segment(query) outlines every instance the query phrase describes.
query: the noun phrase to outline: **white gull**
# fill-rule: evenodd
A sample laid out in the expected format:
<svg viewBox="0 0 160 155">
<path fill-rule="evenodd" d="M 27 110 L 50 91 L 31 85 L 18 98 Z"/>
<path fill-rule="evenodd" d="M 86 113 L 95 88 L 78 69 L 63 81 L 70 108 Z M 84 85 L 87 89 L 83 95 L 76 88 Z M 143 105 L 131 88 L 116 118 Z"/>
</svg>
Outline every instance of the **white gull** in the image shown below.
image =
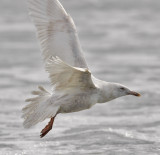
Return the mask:
<svg viewBox="0 0 160 155">
<path fill-rule="evenodd" d="M 136 92 L 132 91 L 127 87 L 117 83 L 112 83 L 99 80 L 94 77 L 91 73 L 84 58 L 83 52 L 79 42 L 78 36 L 75 25 L 71 17 L 64 9 L 58 0 L 28 0 L 28 6 L 31 17 L 36 27 L 38 38 L 43 56 L 46 70 L 49 74 L 50 79 L 53 86 L 53 90 L 51 94 L 40 85 L 38 90 L 31 93 L 37 97 L 32 98 L 25 100 L 31 103 L 23 108 L 24 127 L 28 128 L 46 119 L 47 117 L 51 119 L 49 123 L 41 132 L 41 137 L 44 137 L 52 128 L 53 123 L 55 118 L 57 114 L 62 113 L 67 113 L 76 112 L 90 108 L 97 103 L 104 103 L 122 96 L 129 95 L 140 96 L 140 94 Z"/>
</svg>

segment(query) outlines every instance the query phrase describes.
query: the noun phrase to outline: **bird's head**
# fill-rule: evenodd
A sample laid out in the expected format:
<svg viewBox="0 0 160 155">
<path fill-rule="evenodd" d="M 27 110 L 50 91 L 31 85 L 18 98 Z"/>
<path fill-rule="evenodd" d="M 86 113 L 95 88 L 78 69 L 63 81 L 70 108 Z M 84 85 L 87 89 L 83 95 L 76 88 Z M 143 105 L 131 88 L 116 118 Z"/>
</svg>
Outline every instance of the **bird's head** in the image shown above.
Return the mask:
<svg viewBox="0 0 160 155">
<path fill-rule="evenodd" d="M 131 90 L 125 86 L 123 85 L 114 83 L 113 85 L 112 83 L 112 90 L 113 96 L 117 97 L 115 98 L 128 95 L 132 95 L 138 97 L 142 96 L 137 92 Z"/>
<path fill-rule="evenodd" d="M 103 103 L 117 98 L 120 97 L 128 95 L 132 95 L 137 97 L 141 96 L 139 93 L 131 90 L 125 86 L 117 83 L 107 83 L 107 82 L 103 85 L 102 94 L 103 94 L 101 99 L 100 100 L 101 103 Z"/>
</svg>

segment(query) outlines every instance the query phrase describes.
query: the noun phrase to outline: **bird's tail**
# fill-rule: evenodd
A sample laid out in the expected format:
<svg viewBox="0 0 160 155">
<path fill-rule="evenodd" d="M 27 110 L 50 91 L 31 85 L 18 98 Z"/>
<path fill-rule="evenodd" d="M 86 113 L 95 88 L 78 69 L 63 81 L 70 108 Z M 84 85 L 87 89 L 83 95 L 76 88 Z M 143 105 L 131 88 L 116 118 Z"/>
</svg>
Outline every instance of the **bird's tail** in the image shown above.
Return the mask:
<svg viewBox="0 0 160 155">
<path fill-rule="evenodd" d="M 46 119 L 46 118 L 50 118 L 55 116 L 59 108 L 59 107 L 54 105 L 51 101 L 51 94 L 46 90 L 43 87 L 39 86 L 39 90 L 37 91 L 33 91 L 32 93 L 33 95 L 37 95 L 36 97 L 27 99 L 26 102 L 30 102 L 30 104 L 29 104 L 22 109 L 23 114 L 22 117 L 24 118 L 24 122 L 23 124 L 25 128 L 28 128 Z"/>
</svg>

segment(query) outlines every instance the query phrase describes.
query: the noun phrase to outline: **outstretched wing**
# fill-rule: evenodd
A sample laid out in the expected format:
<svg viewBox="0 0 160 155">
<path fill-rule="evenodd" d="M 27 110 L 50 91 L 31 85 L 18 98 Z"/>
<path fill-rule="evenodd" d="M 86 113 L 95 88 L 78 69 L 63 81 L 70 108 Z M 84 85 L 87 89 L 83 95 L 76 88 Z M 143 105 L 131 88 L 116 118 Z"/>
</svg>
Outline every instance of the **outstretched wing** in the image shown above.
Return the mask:
<svg viewBox="0 0 160 155">
<path fill-rule="evenodd" d="M 63 7 L 58 0 L 27 0 L 28 2 L 28 6 L 31 18 L 32 18 L 36 27 L 39 41 L 45 62 L 52 56 L 57 56 L 70 65 L 74 66 L 75 67 L 87 68 L 87 65 L 83 55 L 81 47 L 79 41 L 75 25 L 72 19 L 66 12 Z"/>
<path fill-rule="evenodd" d="M 92 81 L 91 77 L 91 73 L 87 70 L 89 69 L 73 67 L 67 64 L 60 59 L 61 58 L 55 57 L 51 57 L 46 64 L 46 71 L 48 71 L 50 79 L 52 84 L 55 85 L 56 90 L 60 90 L 65 89 L 77 87 L 76 88 L 86 89 L 95 88 L 95 86 Z"/>
</svg>

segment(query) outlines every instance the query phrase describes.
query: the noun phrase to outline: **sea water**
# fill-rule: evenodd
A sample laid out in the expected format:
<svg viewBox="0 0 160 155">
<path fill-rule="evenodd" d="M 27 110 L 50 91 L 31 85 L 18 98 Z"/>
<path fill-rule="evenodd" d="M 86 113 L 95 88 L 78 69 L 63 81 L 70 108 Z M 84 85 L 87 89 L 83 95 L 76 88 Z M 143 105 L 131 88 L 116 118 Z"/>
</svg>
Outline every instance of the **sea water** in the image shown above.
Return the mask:
<svg viewBox="0 0 160 155">
<path fill-rule="evenodd" d="M 98 104 L 91 109 L 76 113 L 58 115 L 56 119 L 52 130 L 42 140 L 39 136 L 41 131 L 49 120 L 47 120 L 29 129 L 23 129 L 23 120 L 21 117 L 21 109 L 27 104 L 23 101 L 30 96 L 30 91 L 37 89 L 37 85 L 42 85 L 49 90 L 51 90 L 48 75 L 45 71 L 35 33 L 35 28 L 29 18 L 25 0 L 1 0 L 0 3 L 0 155 L 62 155 L 80 155 L 84 154 L 107 155 L 160 155 L 160 0 L 80 0 L 61 0 L 63 5 L 75 21 L 84 53 L 90 69 L 96 77 L 106 81 L 122 83 L 132 89 L 141 93 L 142 97 L 139 98 L 132 96 L 123 97 L 104 104 Z"/>
</svg>

